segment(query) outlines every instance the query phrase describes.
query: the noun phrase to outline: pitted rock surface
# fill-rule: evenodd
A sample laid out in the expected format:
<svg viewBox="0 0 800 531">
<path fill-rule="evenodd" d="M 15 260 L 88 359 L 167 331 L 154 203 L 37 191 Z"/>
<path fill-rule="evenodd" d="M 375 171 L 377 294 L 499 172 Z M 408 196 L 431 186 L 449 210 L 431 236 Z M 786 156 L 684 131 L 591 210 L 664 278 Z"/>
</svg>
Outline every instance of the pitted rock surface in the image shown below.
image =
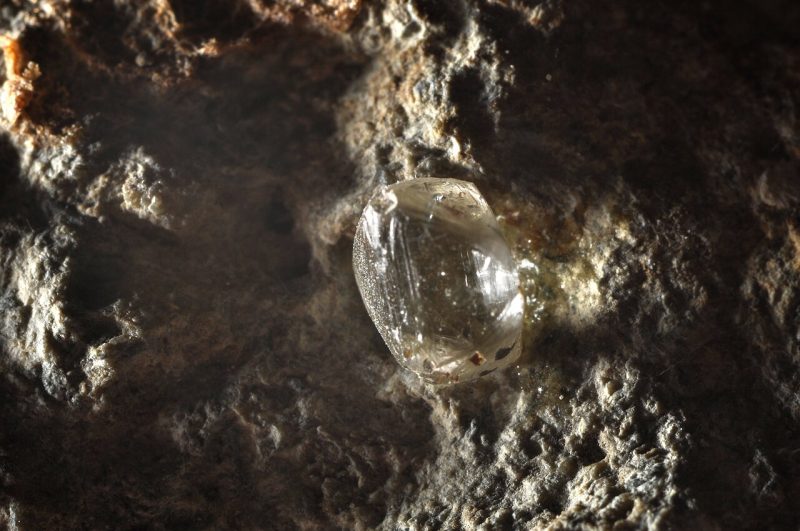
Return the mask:
<svg viewBox="0 0 800 531">
<path fill-rule="evenodd" d="M 662 3 L 563 1 L 155 0 L 147 1 L 11 0 L 0 7 L 0 433 L 0 527 L 11 529 L 576 529 L 796 529 L 800 522 L 800 210 L 800 8 L 789 0 Z M 470 383 L 437 389 L 398 368 L 366 314 L 354 281 L 350 253 L 356 222 L 375 185 L 438 175 L 474 181 L 499 217 L 524 275 L 529 324 L 519 365 Z"/>
</svg>

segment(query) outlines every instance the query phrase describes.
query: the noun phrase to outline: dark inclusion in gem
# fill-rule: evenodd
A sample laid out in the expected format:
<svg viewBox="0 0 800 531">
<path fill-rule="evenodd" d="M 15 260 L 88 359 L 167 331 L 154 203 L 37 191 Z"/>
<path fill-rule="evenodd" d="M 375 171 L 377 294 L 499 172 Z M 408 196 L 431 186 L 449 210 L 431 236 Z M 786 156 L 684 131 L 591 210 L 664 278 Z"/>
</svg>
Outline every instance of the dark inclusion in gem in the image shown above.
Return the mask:
<svg viewBox="0 0 800 531">
<path fill-rule="evenodd" d="M 505 358 L 511 353 L 514 348 L 515 344 L 511 344 L 513 345 L 510 347 L 505 347 L 498 350 L 495 355 L 495 360 L 497 361 L 501 360 Z"/>
</svg>

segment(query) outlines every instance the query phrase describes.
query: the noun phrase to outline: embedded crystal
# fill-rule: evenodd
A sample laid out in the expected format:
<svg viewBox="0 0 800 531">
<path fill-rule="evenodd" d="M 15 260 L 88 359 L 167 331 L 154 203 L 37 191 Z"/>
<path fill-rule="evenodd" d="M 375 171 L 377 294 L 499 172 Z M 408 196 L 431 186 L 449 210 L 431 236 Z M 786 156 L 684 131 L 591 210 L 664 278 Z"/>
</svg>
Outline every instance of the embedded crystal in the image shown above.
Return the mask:
<svg viewBox="0 0 800 531">
<path fill-rule="evenodd" d="M 515 362 L 520 352 L 523 321 L 523 303 L 516 264 L 490 207 L 472 183 L 456 179 L 418 178 L 379 188 L 363 211 L 355 236 L 353 258 L 356 280 L 369 315 L 392 353 L 400 364 L 429 382 L 448 383 L 469 380 Z"/>
</svg>

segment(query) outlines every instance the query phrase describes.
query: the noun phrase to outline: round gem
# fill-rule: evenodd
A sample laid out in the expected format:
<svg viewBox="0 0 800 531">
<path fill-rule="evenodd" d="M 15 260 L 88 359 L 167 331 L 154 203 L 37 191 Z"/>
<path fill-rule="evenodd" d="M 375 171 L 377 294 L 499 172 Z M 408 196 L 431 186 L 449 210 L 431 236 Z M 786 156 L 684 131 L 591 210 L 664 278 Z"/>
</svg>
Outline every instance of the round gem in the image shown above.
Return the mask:
<svg viewBox="0 0 800 531">
<path fill-rule="evenodd" d="M 369 314 L 390 350 L 400 364 L 426 380 L 437 383 L 450 383 L 472 379 L 514 362 L 520 354 L 523 322 L 523 301 L 516 264 L 490 207 L 472 183 L 455 179 L 421 178 L 379 187 L 364 210 L 355 235 L 353 258 L 356 281 Z"/>
</svg>

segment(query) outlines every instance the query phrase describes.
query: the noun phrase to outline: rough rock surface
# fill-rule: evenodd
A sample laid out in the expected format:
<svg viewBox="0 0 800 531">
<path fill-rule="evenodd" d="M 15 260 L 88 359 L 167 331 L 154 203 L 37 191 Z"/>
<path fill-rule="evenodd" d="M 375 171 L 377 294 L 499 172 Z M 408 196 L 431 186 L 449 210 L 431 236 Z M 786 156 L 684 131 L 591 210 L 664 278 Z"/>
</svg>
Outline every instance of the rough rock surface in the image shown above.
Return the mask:
<svg viewBox="0 0 800 531">
<path fill-rule="evenodd" d="M 10 529 L 330 529 L 797 528 L 800 523 L 800 63 L 800 8 L 790 0 L 711 0 L 704 2 L 477 1 L 243 0 L 6 0 L 0 7 L 2 58 L 0 184 L 0 524 Z M 368 319 L 357 293 L 349 259 L 354 225 L 373 185 L 418 176 L 450 176 L 474 180 L 500 215 L 526 275 L 529 323 L 522 364 L 471 384 L 433 389 L 400 372 Z"/>
</svg>

